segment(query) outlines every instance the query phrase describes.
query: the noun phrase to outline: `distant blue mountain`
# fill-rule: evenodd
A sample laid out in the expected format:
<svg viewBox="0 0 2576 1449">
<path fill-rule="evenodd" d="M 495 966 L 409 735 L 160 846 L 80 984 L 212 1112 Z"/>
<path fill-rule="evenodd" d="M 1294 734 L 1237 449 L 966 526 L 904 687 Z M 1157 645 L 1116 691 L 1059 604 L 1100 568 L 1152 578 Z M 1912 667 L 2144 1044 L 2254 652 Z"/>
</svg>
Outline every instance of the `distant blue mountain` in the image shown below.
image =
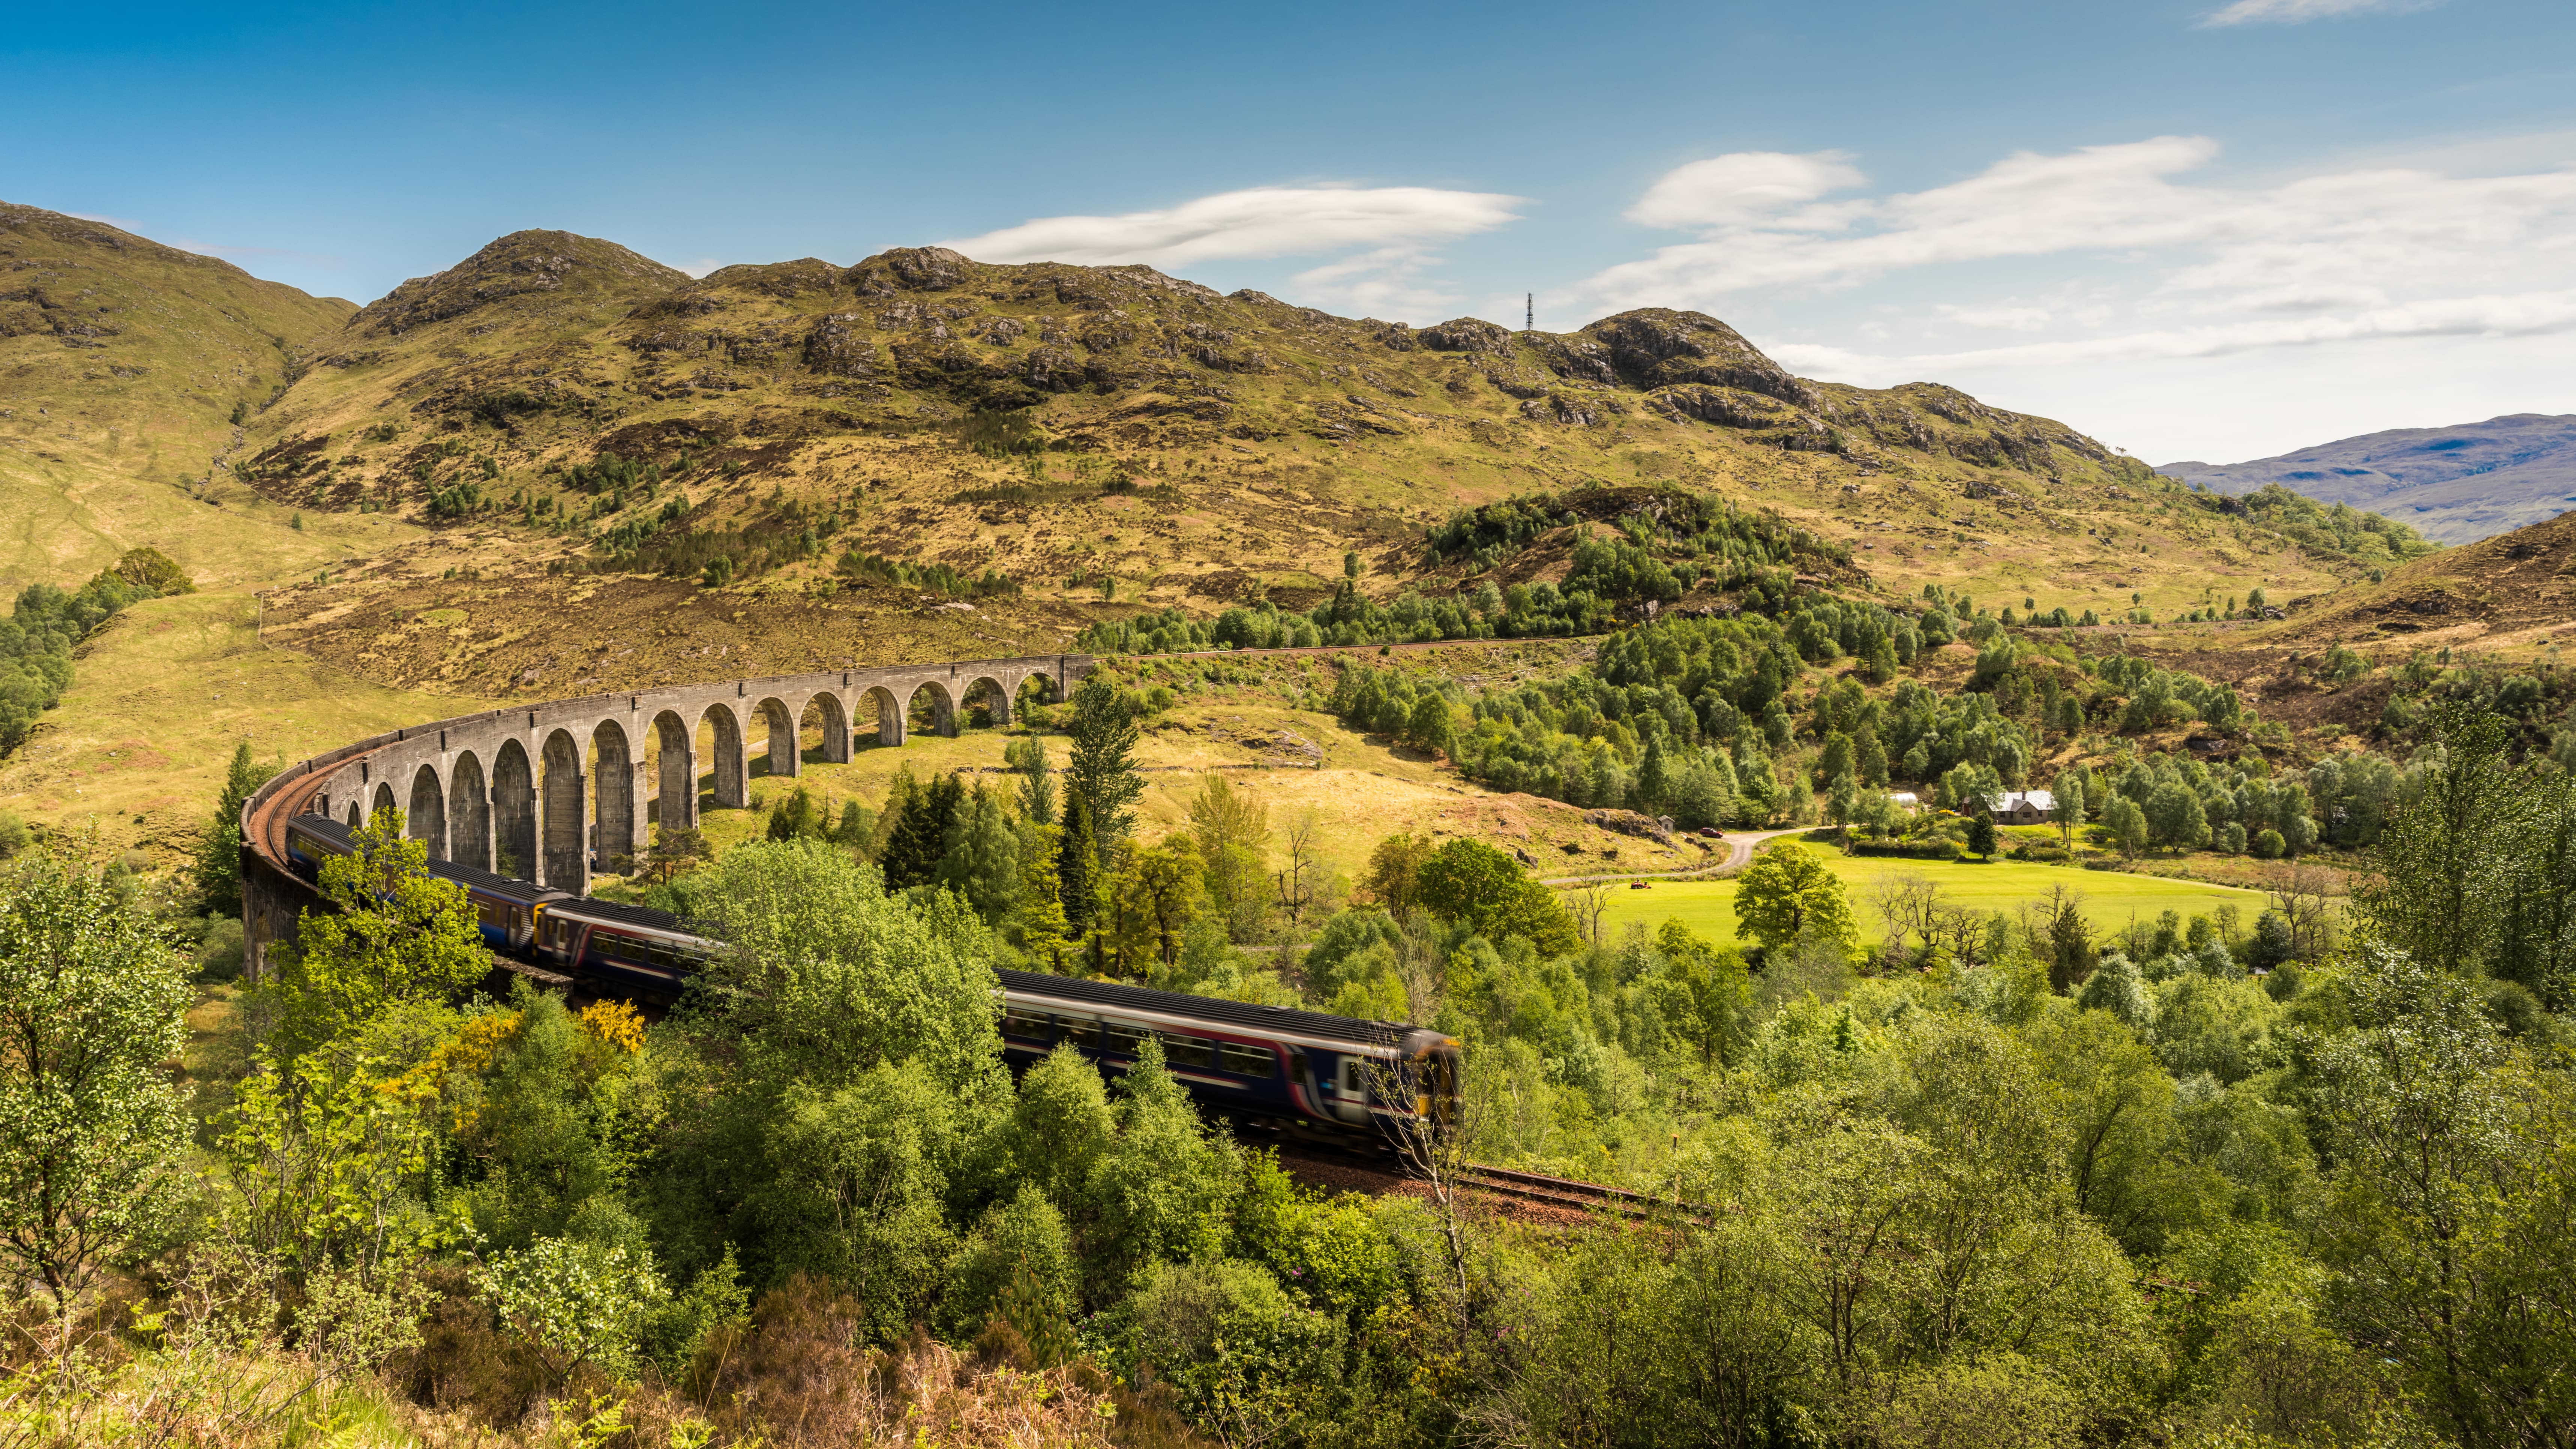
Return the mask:
<svg viewBox="0 0 2576 1449">
<path fill-rule="evenodd" d="M 2551 518 L 2576 506 L 2576 415 L 2515 414 L 2453 427 L 2390 430 L 2318 445 L 2280 456 L 2226 465 L 2191 461 L 2160 465 L 2158 472 L 2228 494 L 2244 494 L 2274 483 L 2323 502 L 2342 502 L 2405 522 L 2427 536 L 2451 544 L 2469 543 Z"/>
</svg>

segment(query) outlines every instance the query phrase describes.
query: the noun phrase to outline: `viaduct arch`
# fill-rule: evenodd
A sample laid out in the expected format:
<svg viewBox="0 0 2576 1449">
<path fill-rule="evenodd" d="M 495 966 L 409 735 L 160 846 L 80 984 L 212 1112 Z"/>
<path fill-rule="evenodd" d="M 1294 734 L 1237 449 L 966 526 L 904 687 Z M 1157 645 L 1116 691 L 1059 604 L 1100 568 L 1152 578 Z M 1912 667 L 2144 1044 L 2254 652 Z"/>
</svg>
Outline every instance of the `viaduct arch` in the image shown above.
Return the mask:
<svg viewBox="0 0 2576 1449">
<path fill-rule="evenodd" d="M 851 759 L 857 721 L 872 715 L 878 745 L 902 745 L 916 703 L 941 735 L 954 735 L 968 708 L 983 708 L 995 724 L 1008 723 L 1023 698 L 1063 699 L 1097 664 L 1089 655 L 1060 655 L 845 670 L 672 687 L 517 706 L 400 729 L 327 752 L 283 771 L 245 801 L 242 874 L 248 970 L 257 977 L 270 944 L 294 938 L 298 914 L 319 899 L 286 865 L 283 825 L 295 813 L 325 814 L 355 825 L 377 808 L 404 808 L 407 834 L 426 843 L 432 856 L 582 895 L 594 872 L 620 871 L 649 846 L 651 823 L 690 829 L 700 822 L 702 778 L 712 808 L 747 807 L 753 735 L 761 735 L 772 775 L 801 774 L 800 732 L 809 719 L 821 721 L 820 760 L 839 763 Z"/>
</svg>

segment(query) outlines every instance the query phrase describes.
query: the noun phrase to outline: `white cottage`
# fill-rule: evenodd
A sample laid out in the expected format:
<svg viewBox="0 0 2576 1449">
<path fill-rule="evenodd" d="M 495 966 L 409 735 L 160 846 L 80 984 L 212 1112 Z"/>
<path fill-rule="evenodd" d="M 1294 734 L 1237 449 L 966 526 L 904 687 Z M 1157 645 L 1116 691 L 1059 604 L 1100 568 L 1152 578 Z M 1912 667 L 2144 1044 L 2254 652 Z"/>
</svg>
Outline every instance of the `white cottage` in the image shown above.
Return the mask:
<svg viewBox="0 0 2576 1449">
<path fill-rule="evenodd" d="M 2048 823 L 2054 819 L 2055 806 L 2052 792 L 2043 790 L 2008 792 L 1991 797 L 1987 812 L 1996 823 L 2023 825 Z"/>
</svg>

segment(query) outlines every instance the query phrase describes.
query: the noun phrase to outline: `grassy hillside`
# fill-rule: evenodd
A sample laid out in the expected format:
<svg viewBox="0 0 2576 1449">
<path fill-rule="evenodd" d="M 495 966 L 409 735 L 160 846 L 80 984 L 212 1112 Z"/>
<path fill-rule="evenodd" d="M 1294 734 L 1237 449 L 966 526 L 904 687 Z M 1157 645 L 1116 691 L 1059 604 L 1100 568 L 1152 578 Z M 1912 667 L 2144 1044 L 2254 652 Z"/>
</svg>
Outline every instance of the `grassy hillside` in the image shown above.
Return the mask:
<svg viewBox="0 0 2576 1449">
<path fill-rule="evenodd" d="M 94 824 L 110 847 L 145 849 L 160 865 L 175 865 L 202 829 L 235 744 L 246 739 L 261 760 L 294 760 L 381 730 L 487 707 L 480 699 L 390 690 L 260 640 L 258 598 L 244 590 L 221 590 L 143 601 L 109 620 L 78 652 L 73 685 L 25 746 L 0 763 L 0 805 L 48 829 L 80 830 Z"/>
<path fill-rule="evenodd" d="M 363 536 L 319 519 L 302 537 L 216 466 L 240 444 L 243 420 L 290 386 L 303 343 L 336 327 L 354 308 L 253 277 L 231 264 L 160 245 L 103 224 L 0 202 L 0 585 L 12 593 L 31 582 L 74 583 L 138 544 L 159 547 L 204 581 L 223 582 L 295 570 L 337 555 Z"/>
<path fill-rule="evenodd" d="M 2286 597 L 2362 573 L 2352 559 L 2212 509 L 2061 423 L 2003 412 L 1933 383 L 1873 391 L 1798 380 L 1714 318 L 1657 309 L 1620 314 L 1570 334 L 1516 332 L 1469 318 L 1426 328 L 1332 316 L 1248 291 L 1226 295 L 1140 267 L 985 266 L 938 248 L 895 250 L 845 269 L 815 260 L 728 268 L 694 281 L 611 244 L 553 232 L 520 232 L 355 314 L 313 350 L 313 368 L 249 429 L 253 485 L 280 508 L 380 512 L 442 531 L 447 549 L 365 585 L 288 604 L 299 644 L 356 669 L 382 657 L 384 611 L 431 607 L 415 583 L 470 568 L 507 583 L 493 637 L 544 621 L 603 681 L 659 678 L 675 661 L 636 642 L 635 619 L 668 617 L 745 669 L 789 668 L 818 653 L 798 611 L 829 592 L 859 638 L 1056 645 L 1091 620 L 1150 605 L 1206 614 L 1255 595 L 1305 605 L 1327 595 L 1356 551 L 1364 592 L 1444 591 L 1468 580 L 1419 569 L 1424 533 L 1464 505 L 1606 485 L 1676 487 L 1781 515 L 1851 556 L 1850 586 L 1911 593 L 1926 581 L 2108 613 L 2138 596 L 2167 613 L 2260 586 Z M 404 646 L 405 674 L 498 690 L 516 671 Z"/>
</svg>

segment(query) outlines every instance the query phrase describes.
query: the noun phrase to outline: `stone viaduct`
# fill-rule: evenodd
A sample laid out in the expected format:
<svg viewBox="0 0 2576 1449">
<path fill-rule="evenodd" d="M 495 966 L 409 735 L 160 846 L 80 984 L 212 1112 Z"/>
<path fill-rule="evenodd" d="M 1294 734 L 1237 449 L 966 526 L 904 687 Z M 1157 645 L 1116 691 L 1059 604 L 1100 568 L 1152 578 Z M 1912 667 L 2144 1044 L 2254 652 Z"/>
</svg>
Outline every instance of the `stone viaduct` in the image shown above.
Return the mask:
<svg viewBox="0 0 2576 1449">
<path fill-rule="evenodd" d="M 645 852 L 650 814 L 674 829 L 698 824 L 701 776 L 711 776 L 714 808 L 748 806 L 752 735 L 760 733 L 772 777 L 801 774 L 803 730 L 819 725 L 821 761 L 848 762 L 861 716 L 873 710 L 878 745 L 902 745 L 911 715 L 924 712 L 940 734 L 955 735 L 961 712 L 980 706 L 996 724 L 1007 724 L 1024 690 L 1058 701 L 1095 666 L 1090 656 L 1061 655 L 846 670 L 661 688 L 512 707 L 395 730 L 292 765 L 245 802 L 243 878 L 249 965 L 257 973 L 269 943 L 294 937 L 298 912 L 316 897 L 286 865 L 283 822 L 294 813 L 324 813 L 354 825 L 379 808 L 402 808 L 408 834 L 425 842 L 430 856 L 582 895 L 592 875 Z"/>
</svg>

